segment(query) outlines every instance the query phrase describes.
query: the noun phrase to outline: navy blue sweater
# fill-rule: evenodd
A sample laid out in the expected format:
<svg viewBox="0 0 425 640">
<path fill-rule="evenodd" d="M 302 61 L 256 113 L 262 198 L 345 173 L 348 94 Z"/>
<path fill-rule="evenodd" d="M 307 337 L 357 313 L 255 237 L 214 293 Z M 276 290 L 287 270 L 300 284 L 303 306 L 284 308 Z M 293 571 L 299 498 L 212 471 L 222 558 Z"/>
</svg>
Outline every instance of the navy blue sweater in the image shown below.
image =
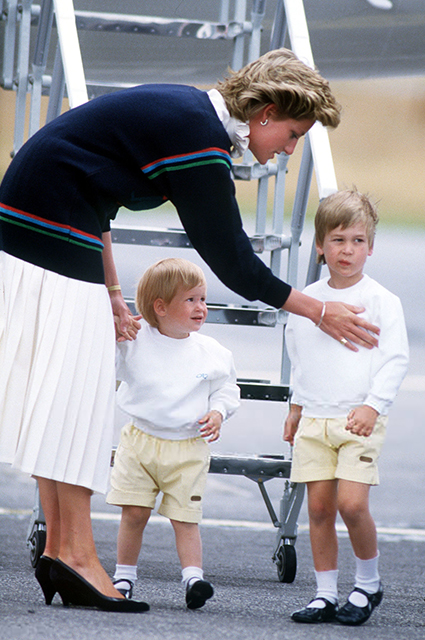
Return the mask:
<svg viewBox="0 0 425 640">
<path fill-rule="evenodd" d="M 160 84 L 141 86 L 97 98 L 60 116 L 32 136 L 13 159 L 0 186 L 0 249 L 26 261 L 69 277 L 97 283 L 104 282 L 101 238 L 121 205 L 134 210 L 153 208 L 168 200 L 174 204 L 188 237 L 197 251 L 224 284 L 247 300 L 259 300 L 278 308 L 284 304 L 290 292 L 290 286 L 276 278 L 252 250 L 250 242 L 243 230 L 231 174 L 230 141 L 206 93 L 192 87 Z"/>
</svg>

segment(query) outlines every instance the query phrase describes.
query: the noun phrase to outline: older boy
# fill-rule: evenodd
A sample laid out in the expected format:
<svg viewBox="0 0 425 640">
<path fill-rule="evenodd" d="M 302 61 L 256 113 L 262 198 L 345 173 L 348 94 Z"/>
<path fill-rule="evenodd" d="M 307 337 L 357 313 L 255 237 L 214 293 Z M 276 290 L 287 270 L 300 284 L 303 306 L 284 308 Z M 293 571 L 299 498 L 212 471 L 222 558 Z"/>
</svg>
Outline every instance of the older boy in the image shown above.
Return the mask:
<svg viewBox="0 0 425 640">
<path fill-rule="evenodd" d="M 137 562 L 141 547 L 143 533 L 158 494 L 162 490 L 163 496 L 158 512 L 169 518 L 174 529 L 178 554 L 182 568 L 182 580 L 186 588 L 186 605 L 191 609 L 202 607 L 213 594 L 213 586 L 204 579 L 202 567 L 202 547 L 198 524 L 202 514 L 202 500 L 210 458 L 207 443 L 219 439 L 221 424 L 239 407 L 239 394 L 232 354 L 212 338 L 196 334 L 207 318 L 205 277 L 201 269 L 187 260 L 171 258 L 159 261 L 148 269 L 138 284 L 136 306 L 144 319 L 136 341 L 119 343 L 117 347 L 117 378 L 123 382 L 118 391 L 118 406 L 132 418 L 122 430 L 111 478 L 111 490 L 106 498 L 109 503 L 122 506 L 122 515 L 118 538 L 117 561 L 114 583 L 117 589 L 127 597 L 131 597 L 134 583 L 137 578 Z"/>
<path fill-rule="evenodd" d="M 323 318 L 328 301 L 336 300 L 364 307 L 364 318 L 380 327 L 379 347 L 372 350 L 361 349 L 356 354 L 345 349 L 346 338 L 342 335 L 339 344 L 301 318 L 291 316 L 287 328 L 287 345 L 293 368 L 293 392 L 289 413 L 285 423 L 284 439 L 294 445 L 291 481 L 307 483 L 311 543 L 317 586 L 316 596 L 305 608 L 291 614 L 295 622 L 314 623 L 336 620 L 345 625 L 359 625 L 365 622 L 382 599 L 383 591 L 378 570 L 378 551 L 375 525 L 369 510 L 369 487 L 378 484 L 377 462 L 384 439 L 388 410 L 395 397 L 408 366 L 408 346 L 402 307 L 398 298 L 362 272 L 367 258 L 372 254 L 377 217 L 376 209 L 367 197 L 355 191 L 348 190 L 335 193 L 320 202 L 315 221 L 318 262 L 327 264 L 330 276 L 308 286 L 305 292 L 323 301 Z M 337 571 L 338 546 L 335 524 L 338 511 L 347 526 L 356 561 L 355 584 L 346 604 L 338 610 Z"/>
</svg>

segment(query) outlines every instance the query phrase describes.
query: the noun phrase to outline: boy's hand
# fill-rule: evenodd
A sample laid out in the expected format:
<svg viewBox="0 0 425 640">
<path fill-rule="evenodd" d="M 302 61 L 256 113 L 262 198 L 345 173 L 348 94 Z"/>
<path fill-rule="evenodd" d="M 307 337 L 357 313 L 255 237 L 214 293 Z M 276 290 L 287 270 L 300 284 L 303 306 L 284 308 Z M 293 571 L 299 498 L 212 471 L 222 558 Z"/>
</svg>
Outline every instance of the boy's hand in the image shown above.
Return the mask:
<svg viewBox="0 0 425 640">
<path fill-rule="evenodd" d="M 220 431 L 223 419 L 222 415 L 218 410 L 212 410 L 197 422 L 204 426 L 200 429 L 200 433 L 202 437 L 206 438 L 208 442 L 213 442 L 219 439 L 220 435 Z"/>
<path fill-rule="evenodd" d="M 123 342 L 127 340 L 135 340 L 138 332 L 141 326 L 139 321 L 143 316 L 132 316 L 129 310 L 127 316 L 122 316 L 114 315 L 115 333 L 117 342 Z"/>
<path fill-rule="evenodd" d="M 302 407 L 298 405 L 291 405 L 290 410 L 284 424 L 283 440 L 287 442 L 293 447 L 294 442 L 294 438 L 297 431 L 302 412 Z"/>
<path fill-rule="evenodd" d="M 379 414 L 375 409 L 367 405 L 362 405 L 350 411 L 347 417 L 347 423 L 346 430 L 358 435 L 367 437 L 371 435 L 372 432 Z"/>
</svg>

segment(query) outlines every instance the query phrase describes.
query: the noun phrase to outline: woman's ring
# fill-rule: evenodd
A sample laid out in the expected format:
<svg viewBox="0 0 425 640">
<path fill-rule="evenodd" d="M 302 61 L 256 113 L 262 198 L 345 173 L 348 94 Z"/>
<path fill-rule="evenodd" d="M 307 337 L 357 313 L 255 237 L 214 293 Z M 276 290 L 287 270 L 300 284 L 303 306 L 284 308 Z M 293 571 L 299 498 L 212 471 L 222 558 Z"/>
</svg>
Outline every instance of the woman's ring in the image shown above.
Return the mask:
<svg viewBox="0 0 425 640">
<path fill-rule="evenodd" d="M 343 344 L 345 346 L 347 343 L 348 342 L 346 338 L 342 337 L 340 340 L 341 344 Z"/>
</svg>

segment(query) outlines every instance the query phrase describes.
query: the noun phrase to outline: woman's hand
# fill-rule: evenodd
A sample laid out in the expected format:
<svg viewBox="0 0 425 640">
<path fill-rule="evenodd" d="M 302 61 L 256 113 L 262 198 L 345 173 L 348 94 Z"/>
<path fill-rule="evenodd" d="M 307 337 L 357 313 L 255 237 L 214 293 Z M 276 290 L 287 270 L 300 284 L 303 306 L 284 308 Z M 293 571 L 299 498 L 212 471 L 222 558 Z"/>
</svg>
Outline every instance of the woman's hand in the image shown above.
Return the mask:
<svg viewBox="0 0 425 640">
<path fill-rule="evenodd" d="M 326 309 L 320 324 L 319 328 L 351 350 L 358 351 L 358 349 L 353 343 L 357 344 L 370 349 L 378 345 L 378 339 L 370 333 L 379 334 L 379 328 L 360 317 L 356 314 L 363 312 L 364 308 L 354 306 L 338 302 L 326 302 Z"/>
<path fill-rule="evenodd" d="M 122 342 L 126 340 L 134 340 L 141 326 L 139 322 L 142 316 L 133 316 L 124 300 L 119 284 L 117 284 L 119 281 L 112 253 L 112 246 L 111 231 L 102 233 L 102 239 L 104 244 L 104 248 L 102 254 L 105 276 L 105 284 L 108 289 L 112 307 L 117 341 Z"/>
<path fill-rule="evenodd" d="M 116 338 L 118 342 L 122 342 L 126 340 L 134 340 L 137 336 L 138 331 L 141 327 L 140 320 L 142 316 L 133 316 L 123 298 L 121 291 L 111 291 L 109 293 L 113 312 L 115 328 Z"/>
<path fill-rule="evenodd" d="M 371 334 L 379 335 L 379 328 L 356 315 L 363 312 L 364 308 L 337 302 L 326 302 L 325 313 L 323 314 L 323 303 L 296 290 L 292 289 L 283 309 L 289 312 L 306 317 L 313 321 L 316 326 L 351 350 L 358 351 L 357 344 L 370 349 L 378 345 L 378 338 Z"/>
</svg>

